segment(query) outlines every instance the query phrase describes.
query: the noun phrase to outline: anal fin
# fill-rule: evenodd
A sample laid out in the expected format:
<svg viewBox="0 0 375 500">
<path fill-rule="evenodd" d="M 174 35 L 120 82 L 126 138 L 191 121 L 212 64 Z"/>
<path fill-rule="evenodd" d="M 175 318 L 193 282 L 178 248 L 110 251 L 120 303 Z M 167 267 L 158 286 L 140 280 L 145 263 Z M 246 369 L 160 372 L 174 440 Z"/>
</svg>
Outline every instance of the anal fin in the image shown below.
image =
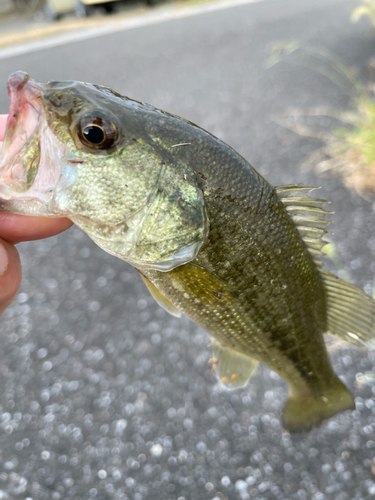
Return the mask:
<svg viewBox="0 0 375 500">
<path fill-rule="evenodd" d="M 328 333 L 332 334 L 340 339 L 360 347 L 375 351 L 375 301 L 361 289 L 353 285 L 341 280 L 329 272 L 321 271 L 322 276 L 326 292 L 327 304 Z"/>
<path fill-rule="evenodd" d="M 210 344 L 213 349 L 213 356 L 210 362 L 213 371 L 215 371 L 217 378 L 225 388 L 230 389 L 238 388 L 246 386 L 258 366 L 258 361 L 248 356 L 223 346 L 219 342 L 212 338 Z"/>
<path fill-rule="evenodd" d="M 155 287 L 151 281 L 141 274 L 142 279 L 152 296 L 158 304 L 161 307 L 165 310 L 170 314 L 177 317 L 181 317 L 182 313 Z"/>
</svg>

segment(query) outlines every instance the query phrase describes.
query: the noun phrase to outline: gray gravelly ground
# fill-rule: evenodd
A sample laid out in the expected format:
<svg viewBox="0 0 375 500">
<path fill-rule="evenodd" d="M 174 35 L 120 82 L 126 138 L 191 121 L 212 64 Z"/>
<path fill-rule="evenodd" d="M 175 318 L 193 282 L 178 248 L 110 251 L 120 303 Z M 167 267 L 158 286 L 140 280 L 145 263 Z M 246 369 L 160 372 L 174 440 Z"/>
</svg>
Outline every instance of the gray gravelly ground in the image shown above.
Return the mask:
<svg viewBox="0 0 375 500">
<path fill-rule="evenodd" d="M 19 297 L 1 319 L 0 381 L 0 499 L 65 500 L 189 500 L 220 499 L 357 500 L 375 497 L 375 479 L 370 467 L 375 447 L 375 388 L 354 382 L 356 374 L 374 369 L 374 356 L 347 346 L 333 353 L 335 368 L 356 396 L 357 410 L 340 415 L 309 434 L 291 436 L 280 428 L 281 410 L 286 398 L 286 384 L 266 368 L 259 369 L 248 389 L 221 393 L 207 364 L 210 354 L 207 335 L 189 320 L 170 317 L 154 303 L 134 269 L 101 251 L 77 228 L 47 241 L 20 245 L 25 274 Z M 260 3 L 169 22 L 68 45 L 2 61 L 0 69 L 1 109 L 7 110 L 6 79 L 11 70 L 26 69 L 36 80 L 77 79 L 108 85 L 125 94 L 183 116 L 218 135 L 245 156 L 273 184 L 305 183 L 324 186 L 320 196 L 333 200 L 335 243 L 355 282 L 370 292 L 375 268 L 375 218 L 371 204 L 349 194 L 337 179 L 317 177 L 298 168 L 303 157 L 319 145 L 282 129 L 269 118 L 289 106 L 332 105 L 345 108 L 348 99 L 327 79 L 305 68 L 280 65 L 266 72 L 261 69 L 269 47 L 279 39 L 291 39 L 327 47 L 363 73 L 375 43 L 366 33 L 365 24 L 351 25 L 348 19 L 355 2 L 327 0 L 267 0 Z"/>
</svg>

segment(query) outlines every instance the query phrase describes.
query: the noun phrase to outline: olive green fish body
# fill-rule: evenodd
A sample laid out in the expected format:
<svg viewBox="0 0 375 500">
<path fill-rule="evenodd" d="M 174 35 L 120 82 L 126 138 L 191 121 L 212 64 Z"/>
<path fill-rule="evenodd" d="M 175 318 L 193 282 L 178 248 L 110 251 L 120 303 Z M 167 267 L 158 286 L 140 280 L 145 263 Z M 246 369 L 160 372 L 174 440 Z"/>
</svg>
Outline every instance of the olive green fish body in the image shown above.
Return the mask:
<svg viewBox="0 0 375 500">
<path fill-rule="evenodd" d="M 323 390 L 331 384 L 333 373 L 321 334 L 326 331 L 325 290 L 317 268 L 291 219 L 271 186 L 239 156 L 230 152 L 224 160 L 229 167 L 223 172 L 214 167 L 223 162 L 224 147 L 216 140 L 220 162 L 211 151 L 212 166 L 206 164 L 196 173 L 200 177 L 210 224 L 210 230 L 207 240 L 194 260 L 167 273 L 143 270 L 143 274 L 179 309 L 199 324 L 224 345 L 249 355 L 265 363 L 280 374 L 297 390 L 313 394 Z"/>
<path fill-rule="evenodd" d="M 38 84 L 25 73 L 15 72 L 8 81 L 11 104 L 4 145 L 0 158 L 0 196 L 3 209 L 28 215 L 67 216 L 80 227 L 104 250 L 128 262 L 138 269 L 150 291 L 159 304 L 174 315 L 184 313 L 212 335 L 213 358 L 210 363 L 227 388 L 245 386 L 260 360 L 282 376 L 289 385 L 290 393 L 283 415 L 284 426 L 291 431 L 306 430 L 339 412 L 354 407 L 352 396 L 333 371 L 323 340 L 323 333 L 328 332 L 350 343 L 371 349 L 375 348 L 375 302 L 361 290 L 320 269 L 319 261 L 326 226 L 324 202 L 308 197 L 309 188 L 299 185 L 274 188 L 231 148 L 212 135 L 188 121 L 127 98 L 101 86 L 69 81 Z"/>
<path fill-rule="evenodd" d="M 282 376 L 289 383 L 291 395 L 300 398 L 321 398 L 331 390 L 339 392 L 339 397 L 334 396 L 335 409 L 327 411 L 329 416 L 339 408 L 353 408 L 353 401 L 333 371 L 323 339 L 323 333 L 327 331 L 326 294 L 321 275 L 293 221 L 271 185 L 263 178 L 241 157 L 215 138 L 205 138 L 204 161 L 195 169 L 207 208 L 210 230 L 206 241 L 193 261 L 166 273 L 149 270 L 141 271 L 171 303 L 212 335 L 221 345 L 247 355 L 265 364 Z M 306 415 L 302 424 L 292 416 L 285 424 L 292 430 L 301 430 L 319 422 L 325 414 L 325 409 L 310 419 Z M 196 158 L 194 138 L 189 137 L 185 129 L 182 140 L 192 142 L 183 148 L 185 157 Z M 205 134 L 199 130 L 193 131 L 199 134 Z"/>
</svg>

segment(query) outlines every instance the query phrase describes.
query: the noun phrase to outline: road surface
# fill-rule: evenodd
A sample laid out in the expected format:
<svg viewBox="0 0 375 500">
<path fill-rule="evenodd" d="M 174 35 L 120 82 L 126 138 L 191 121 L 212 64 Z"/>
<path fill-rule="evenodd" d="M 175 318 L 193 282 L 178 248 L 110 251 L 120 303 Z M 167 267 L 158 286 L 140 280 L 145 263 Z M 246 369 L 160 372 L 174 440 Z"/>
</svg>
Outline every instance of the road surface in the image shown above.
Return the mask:
<svg viewBox="0 0 375 500">
<path fill-rule="evenodd" d="M 207 362 L 210 357 L 207 334 L 186 318 L 179 320 L 164 313 L 150 297 L 135 269 L 98 249 L 77 227 L 52 239 L 20 245 L 25 277 L 17 300 L 1 318 L 0 387 L 0 498 L 15 500 L 272 500 L 363 500 L 375 497 L 375 477 L 370 465 L 375 453 L 375 386 L 356 382 L 356 374 L 374 370 L 374 356 L 347 346 L 332 351 L 335 369 L 356 396 L 357 411 L 344 413 L 307 434 L 290 435 L 282 430 L 279 417 L 287 395 L 286 384 L 266 367 L 259 368 L 248 388 L 231 392 L 221 392 Z M 324 186 L 318 195 L 332 201 L 334 242 L 355 283 L 370 293 L 375 272 L 375 218 L 371 203 L 349 193 L 338 178 L 317 176 L 300 168 L 301 160 L 320 143 L 299 137 L 272 122 L 270 117 L 292 106 L 329 105 L 345 109 L 349 99 L 329 80 L 306 67 L 280 64 L 267 71 L 261 68 L 273 44 L 282 39 L 326 47 L 365 76 L 366 65 L 373 52 L 374 41 L 366 33 L 366 23 L 351 24 L 348 17 L 356 2 L 349 0 L 268 0 L 191 16 L 63 44 L 0 61 L 0 110 L 7 111 L 6 77 L 14 70 L 23 69 L 39 81 L 75 79 L 111 86 L 119 92 L 191 120 L 229 143 L 274 185 L 300 183 Z"/>
</svg>

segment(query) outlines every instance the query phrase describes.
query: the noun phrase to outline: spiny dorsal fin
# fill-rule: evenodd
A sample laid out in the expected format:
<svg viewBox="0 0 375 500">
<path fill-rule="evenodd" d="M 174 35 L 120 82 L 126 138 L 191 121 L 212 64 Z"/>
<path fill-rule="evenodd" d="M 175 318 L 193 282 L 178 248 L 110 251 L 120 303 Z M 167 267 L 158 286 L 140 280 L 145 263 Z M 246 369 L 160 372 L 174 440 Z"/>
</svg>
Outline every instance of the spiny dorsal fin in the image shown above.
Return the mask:
<svg viewBox="0 0 375 500">
<path fill-rule="evenodd" d="M 324 204 L 329 203 L 328 201 L 316 199 L 309 197 L 309 194 L 312 190 L 320 188 L 300 185 L 291 185 L 275 187 L 276 192 L 295 224 L 310 253 L 314 259 L 317 265 L 321 266 L 323 264 L 318 260 L 323 253 L 322 248 L 327 242 L 324 241 L 325 234 L 329 234 L 326 230 L 326 226 L 333 221 L 325 219 L 327 214 L 333 213 L 323 208 Z"/>
</svg>

